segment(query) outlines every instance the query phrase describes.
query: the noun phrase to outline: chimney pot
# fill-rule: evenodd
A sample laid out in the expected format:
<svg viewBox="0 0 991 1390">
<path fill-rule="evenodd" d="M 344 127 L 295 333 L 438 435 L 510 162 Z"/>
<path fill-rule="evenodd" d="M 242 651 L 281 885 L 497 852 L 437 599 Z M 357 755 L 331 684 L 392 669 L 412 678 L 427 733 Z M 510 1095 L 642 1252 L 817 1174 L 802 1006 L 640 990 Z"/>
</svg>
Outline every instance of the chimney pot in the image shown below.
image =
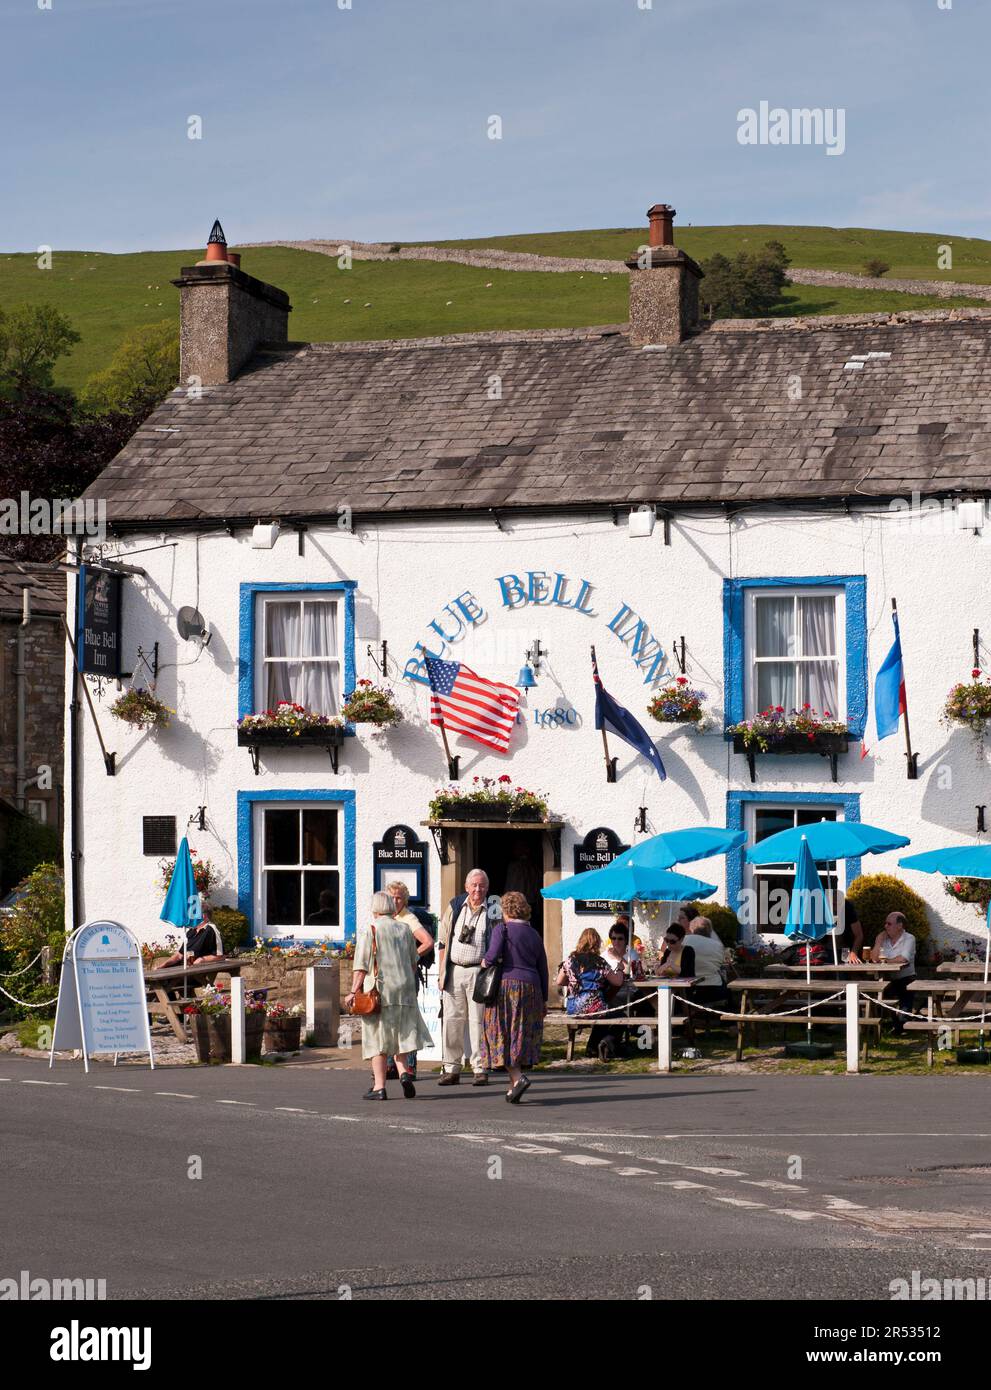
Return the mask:
<svg viewBox="0 0 991 1390">
<path fill-rule="evenodd" d="M 649 243 L 650 247 L 659 246 L 670 246 L 674 245 L 673 236 L 673 221 L 677 211 L 670 205 L 658 203 L 649 208 L 647 214 L 649 221 Z"/>
</svg>

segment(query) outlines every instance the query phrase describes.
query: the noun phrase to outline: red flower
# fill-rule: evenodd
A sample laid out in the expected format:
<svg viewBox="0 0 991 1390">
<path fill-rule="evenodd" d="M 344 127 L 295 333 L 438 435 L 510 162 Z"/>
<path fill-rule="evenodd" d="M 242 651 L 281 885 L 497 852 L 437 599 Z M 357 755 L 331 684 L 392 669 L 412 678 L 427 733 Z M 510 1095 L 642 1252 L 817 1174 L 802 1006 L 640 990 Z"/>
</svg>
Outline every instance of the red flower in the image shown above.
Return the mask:
<svg viewBox="0 0 991 1390">
<path fill-rule="evenodd" d="M 826 710 L 824 712 L 824 718 L 828 719 L 832 717 L 831 716 L 830 711 Z"/>
<path fill-rule="evenodd" d="M 973 669 L 971 674 L 973 679 L 978 679 L 981 674 L 981 670 L 978 668 Z"/>
<path fill-rule="evenodd" d="M 779 712 L 784 713 L 784 707 L 779 705 L 774 707 L 775 712 Z"/>
<path fill-rule="evenodd" d="M 677 684 L 682 686 L 687 684 L 688 682 L 686 677 L 681 676 L 677 678 Z"/>
<path fill-rule="evenodd" d="M 511 777 L 507 774 L 502 774 L 498 779 L 500 783 L 508 783 L 512 781 Z"/>
</svg>

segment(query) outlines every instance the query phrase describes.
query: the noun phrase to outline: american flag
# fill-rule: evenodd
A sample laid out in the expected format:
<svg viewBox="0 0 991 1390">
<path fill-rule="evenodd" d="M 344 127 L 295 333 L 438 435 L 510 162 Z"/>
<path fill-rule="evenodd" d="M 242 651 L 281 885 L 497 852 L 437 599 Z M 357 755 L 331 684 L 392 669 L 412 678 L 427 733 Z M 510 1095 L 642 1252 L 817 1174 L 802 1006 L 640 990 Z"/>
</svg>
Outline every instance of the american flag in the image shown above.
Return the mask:
<svg viewBox="0 0 991 1390">
<path fill-rule="evenodd" d="M 507 751 L 519 704 L 519 691 L 514 687 L 482 678 L 462 663 L 444 661 L 427 656 L 426 664 L 431 693 L 431 724 L 446 728 L 501 752 Z"/>
</svg>

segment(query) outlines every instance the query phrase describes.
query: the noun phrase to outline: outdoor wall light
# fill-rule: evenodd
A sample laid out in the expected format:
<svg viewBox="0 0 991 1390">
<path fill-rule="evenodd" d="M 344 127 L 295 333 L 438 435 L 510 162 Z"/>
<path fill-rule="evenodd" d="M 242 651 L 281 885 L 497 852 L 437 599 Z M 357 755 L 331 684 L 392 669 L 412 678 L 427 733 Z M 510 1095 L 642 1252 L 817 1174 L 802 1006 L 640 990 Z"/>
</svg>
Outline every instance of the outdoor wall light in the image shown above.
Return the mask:
<svg viewBox="0 0 991 1390">
<path fill-rule="evenodd" d="M 977 535 L 985 523 L 985 505 L 983 501 L 971 499 L 962 499 L 957 502 L 955 510 L 955 517 L 957 529 L 964 530 L 973 530 Z"/>
<path fill-rule="evenodd" d="M 653 505 L 643 504 L 630 511 L 628 524 L 630 537 L 648 537 L 652 535 L 656 519 L 656 513 Z"/>
<path fill-rule="evenodd" d="M 276 520 L 269 523 L 258 523 L 252 528 L 251 543 L 252 548 L 272 549 L 280 533 L 280 523 Z"/>
</svg>

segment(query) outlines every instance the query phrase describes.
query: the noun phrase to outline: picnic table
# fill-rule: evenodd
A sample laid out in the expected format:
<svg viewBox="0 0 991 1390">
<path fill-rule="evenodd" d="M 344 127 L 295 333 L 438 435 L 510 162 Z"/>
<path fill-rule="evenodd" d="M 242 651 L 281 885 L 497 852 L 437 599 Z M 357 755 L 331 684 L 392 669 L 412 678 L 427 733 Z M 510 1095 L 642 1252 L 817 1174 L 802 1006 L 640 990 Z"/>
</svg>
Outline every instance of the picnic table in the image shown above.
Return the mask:
<svg viewBox="0 0 991 1390">
<path fill-rule="evenodd" d="M 937 975 L 952 976 L 964 978 L 975 978 L 983 980 L 985 971 L 984 962 L 961 962 L 952 961 L 941 963 L 937 968 Z"/>
<path fill-rule="evenodd" d="M 789 1002 L 824 1000 L 844 987 L 838 980 L 814 979 L 806 981 L 801 967 L 803 978 L 748 978 L 731 981 L 729 991 L 740 998 L 739 1012 L 726 1012 L 721 1015 L 723 1020 L 737 1023 L 736 1061 L 743 1061 L 744 1028 L 751 1026 L 756 1029 L 766 1023 L 807 1027 L 808 1017 L 807 1012 L 793 1012 L 788 1009 Z M 874 1029 L 880 1038 L 881 1016 L 874 1008 L 887 983 L 882 979 L 858 979 L 861 1001 L 860 1022 L 865 1031 L 862 1047 L 862 1058 L 867 1059 L 867 1030 Z M 836 1014 L 812 1013 L 813 1024 L 844 1025 L 846 1021 L 845 1007 L 841 1006 Z"/>
<path fill-rule="evenodd" d="M 251 959 L 235 958 L 226 958 L 199 964 L 161 968 L 145 972 L 144 978 L 147 994 L 147 1006 L 149 1014 L 165 1016 L 177 1038 L 181 1041 L 187 1040 L 182 1009 L 193 997 L 174 999 L 169 998 L 169 991 L 185 983 L 206 984 L 220 974 L 239 975 L 242 969 L 253 963 Z"/>
<path fill-rule="evenodd" d="M 831 976 L 835 978 L 876 978 L 895 975 L 903 967 L 891 962 L 843 962 L 833 964 L 813 965 L 808 968 L 812 979 Z M 792 977 L 806 977 L 806 966 L 777 964 L 766 967 L 768 974 L 785 975 Z"/>
<path fill-rule="evenodd" d="M 904 1023 L 905 1031 L 927 1032 L 927 1065 L 932 1068 L 934 1057 L 934 1036 L 945 1030 L 958 1034 L 964 1031 L 991 1031 L 991 983 L 983 980 L 951 979 L 912 980 L 907 987 L 908 993 L 919 997 L 919 1003 L 925 995 L 927 1020 L 910 1019 Z"/>
<path fill-rule="evenodd" d="M 581 1015 L 566 1015 L 565 1019 L 568 1037 L 566 1055 L 567 1060 L 573 1060 L 576 1040 L 578 1033 L 597 1026 L 615 1026 L 656 1028 L 660 1025 L 657 1013 L 633 1013 L 628 1006 L 620 1012 L 604 1012 Z M 673 990 L 677 988 L 688 991 L 699 977 L 648 977 L 627 982 L 637 989 L 655 991 L 660 988 Z M 691 1037 L 691 1017 L 687 1014 L 672 1017 L 672 1027 L 686 1027 L 687 1034 Z"/>
</svg>

